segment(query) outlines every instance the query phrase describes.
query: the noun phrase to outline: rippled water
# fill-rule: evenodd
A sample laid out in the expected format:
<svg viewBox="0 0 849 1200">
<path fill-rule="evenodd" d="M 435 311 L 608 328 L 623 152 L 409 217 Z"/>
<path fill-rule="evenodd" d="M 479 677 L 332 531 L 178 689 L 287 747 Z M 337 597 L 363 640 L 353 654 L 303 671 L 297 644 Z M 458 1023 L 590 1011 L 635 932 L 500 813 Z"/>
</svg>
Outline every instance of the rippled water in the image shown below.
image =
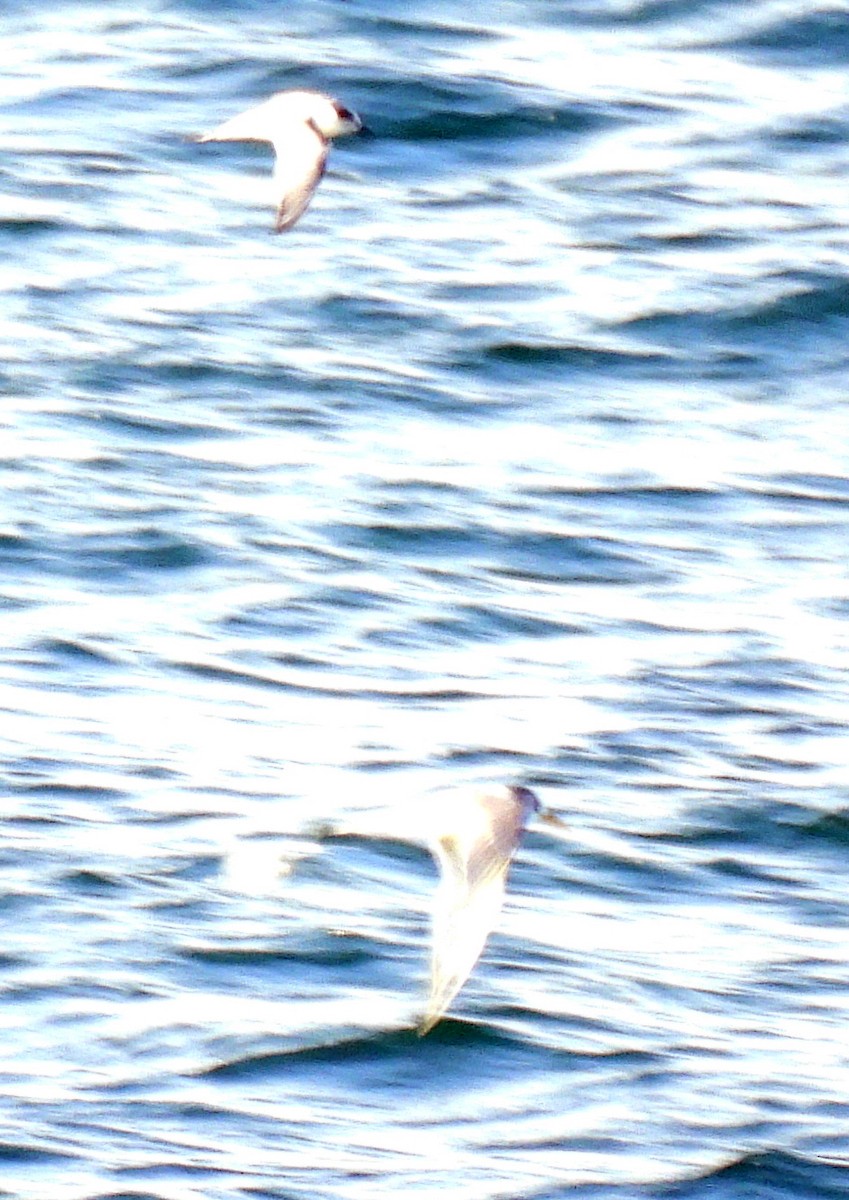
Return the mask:
<svg viewBox="0 0 849 1200">
<path fill-rule="evenodd" d="M 849 428 L 845 404 L 849 335 L 849 16 L 843 3 L 497 2 L 479 16 L 455 0 L 402 7 L 372 0 L 298 4 L 7 5 L 4 23 L 0 312 L 2 835 L 0 1195 L 36 1200 L 430 1197 L 849 1197 L 848 902 Z M 433 795 L 505 781 L 532 785 L 568 827 L 532 830 L 515 865 L 502 923 L 447 1021 L 419 1040 L 434 864 L 406 835 Z M 266 147 L 194 145 L 190 136 L 287 86 L 327 89 L 361 113 L 376 136 L 339 144 L 310 211 L 290 234 L 272 238 Z"/>
</svg>

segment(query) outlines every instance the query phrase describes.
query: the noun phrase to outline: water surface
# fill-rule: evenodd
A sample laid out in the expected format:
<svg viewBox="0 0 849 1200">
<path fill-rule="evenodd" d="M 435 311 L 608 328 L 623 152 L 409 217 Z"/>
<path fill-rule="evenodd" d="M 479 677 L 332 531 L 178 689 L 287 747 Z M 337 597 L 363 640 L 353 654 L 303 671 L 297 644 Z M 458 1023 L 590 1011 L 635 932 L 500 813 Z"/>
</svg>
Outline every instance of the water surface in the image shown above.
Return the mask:
<svg viewBox="0 0 849 1200">
<path fill-rule="evenodd" d="M 385 1196 L 662 1198 L 847 1197 L 847 903 L 849 425 L 845 418 L 849 163 L 845 68 L 849 21 L 842 4 L 494 3 L 480 19 L 454 0 L 414 6 L 310 0 L 293 10 L 256 4 L 11 5 L 6 12 L 0 312 L 0 528 L 2 865 L 0 1192 L 18 1200 L 371 1198 Z M 505 782 L 533 786 L 568 828 L 532 830 L 516 863 L 502 923 L 448 1019 L 423 1041 L 413 1034 L 424 1000 L 432 860 L 404 836 L 435 794 Z M 288 86 L 330 90 L 363 115 L 376 137 L 339 144 L 311 208 L 291 234 L 272 237 L 266 148 L 194 145 L 189 136 Z"/>
</svg>

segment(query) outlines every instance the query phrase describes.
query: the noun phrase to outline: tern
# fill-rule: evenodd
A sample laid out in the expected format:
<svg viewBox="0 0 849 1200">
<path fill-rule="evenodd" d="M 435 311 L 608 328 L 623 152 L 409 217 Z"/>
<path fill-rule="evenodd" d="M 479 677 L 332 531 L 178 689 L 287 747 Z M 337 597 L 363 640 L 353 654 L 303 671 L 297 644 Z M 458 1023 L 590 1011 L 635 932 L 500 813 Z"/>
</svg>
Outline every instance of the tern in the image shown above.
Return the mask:
<svg viewBox="0 0 849 1200">
<path fill-rule="evenodd" d="M 309 836 L 319 842 L 376 837 L 427 844 L 441 874 L 432 909 L 429 989 L 424 1014 L 415 1026 L 422 1037 L 440 1021 L 474 969 L 498 918 L 504 900 L 509 867 L 532 817 L 562 829 L 566 824 L 557 814 L 542 805 L 533 790 L 522 786 L 503 786 L 478 794 L 468 792 L 435 799 L 423 813 L 418 807 L 412 819 L 391 807 L 365 823 L 361 816 L 352 827 L 312 826 Z"/>
<path fill-rule="evenodd" d="M 417 1029 L 422 1037 L 438 1023 L 472 971 L 497 920 L 504 898 L 508 870 L 530 817 L 539 812 L 548 821 L 559 824 L 559 819 L 542 809 L 536 794 L 526 787 L 508 786 L 451 804 L 450 825 L 431 839 L 430 847 L 441 873 L 433 910 L 430 985 L 426 1012 Z"/>
<path fill-rule="evenodd" d="M 229 119 L 208 133 L 197 137 L 197 142 L 236 141 L 257 141 L 271 143 L 275 153 L 274 184 L 277 208 L 274 232 L 279 233 L 291 228 L 304 213 L 324 172 L 330 139 L 358 133 L 364 128 L 359 116 L 328 95 L 311 91 L 283 91 L 275 94 L 262 103 Z"/>
</svg>

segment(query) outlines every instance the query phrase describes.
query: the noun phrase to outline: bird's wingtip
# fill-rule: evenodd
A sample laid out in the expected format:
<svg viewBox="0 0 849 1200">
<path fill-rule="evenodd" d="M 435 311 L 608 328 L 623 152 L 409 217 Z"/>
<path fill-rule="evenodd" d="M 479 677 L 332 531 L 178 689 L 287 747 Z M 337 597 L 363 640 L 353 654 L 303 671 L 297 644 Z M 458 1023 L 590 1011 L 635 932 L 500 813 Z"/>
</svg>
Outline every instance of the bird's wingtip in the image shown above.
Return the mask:
<svg viewBox="0 0 849 1200">
<path fill-rule="evenodd" d="M 442 1013 L 428 1013 L 420 1022 L 416 1029 L 417 1036 L 421 1038 L 425 1036 L 438 1024 L 442 1017 Z"/>
</svg>

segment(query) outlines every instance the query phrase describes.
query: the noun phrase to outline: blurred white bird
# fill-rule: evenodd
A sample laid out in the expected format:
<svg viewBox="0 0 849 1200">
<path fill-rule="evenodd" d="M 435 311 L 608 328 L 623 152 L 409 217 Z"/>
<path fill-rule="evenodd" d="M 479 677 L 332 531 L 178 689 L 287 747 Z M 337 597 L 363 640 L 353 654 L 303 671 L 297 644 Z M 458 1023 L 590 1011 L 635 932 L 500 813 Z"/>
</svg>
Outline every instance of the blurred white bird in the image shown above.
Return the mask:
<svg viewBox="0 0 849 1200">
<path fill-rule="evenodd" d="M 305 211 L 324 172 L 330 139 L 360 132 L 363 126 L 359 116 L 329 96 L 311 91 L 287 91 L 276 93 L 264 102 L 228 120 L 210 132 L 197 138 L 198 142 L 229 141 L 258 141 L 271 143 L 275 153 L 274 185 L 278 208 L 273 232 L 279 233 L 292 227 Z"/>
<path fill-rule="evenodd" d="M 481 954 L 502 906 L 508 869 L 528 821 L 540 808 L 540 801 L 530 789 L 514 786 L 451 803 L 446 830 L 432 839 L 431 848 L 442 873 L 433 912 L 430 993 L 426 1013 L 417 1029 L 423 1036 L 437 1024 L 468 977 Z"/>
</svg>

